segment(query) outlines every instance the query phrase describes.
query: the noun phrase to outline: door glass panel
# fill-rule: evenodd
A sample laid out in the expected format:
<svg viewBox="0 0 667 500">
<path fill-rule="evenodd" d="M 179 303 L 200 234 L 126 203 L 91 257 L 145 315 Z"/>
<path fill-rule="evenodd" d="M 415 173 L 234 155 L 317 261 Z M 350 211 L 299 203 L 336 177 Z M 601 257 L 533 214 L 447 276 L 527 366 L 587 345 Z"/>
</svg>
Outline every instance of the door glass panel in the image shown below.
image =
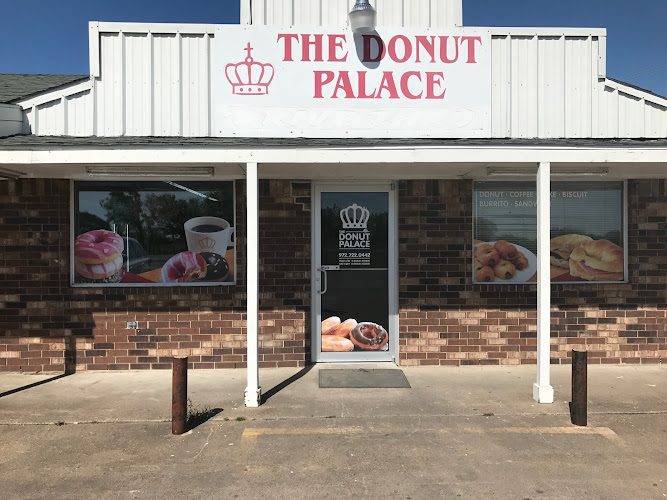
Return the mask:
<svg viewBox="0 0 667 500">
<path fill-rule="evenodd" d="M 321 204 L 322 265 L 339 265 L 343 268 L 388 268 L 388 192 L 327 192 L 322 193 Z"/>
<path fill-rule="evenodd" d="M 324 192 L 321 196 L 321 258 L 322 272 L 321 316 L 322 352 L 350 352 L 350 360 L 369 353 L 389 351 L 389 333 L 388 235 L 389 201 L 388 192 Z"/>
</svg>

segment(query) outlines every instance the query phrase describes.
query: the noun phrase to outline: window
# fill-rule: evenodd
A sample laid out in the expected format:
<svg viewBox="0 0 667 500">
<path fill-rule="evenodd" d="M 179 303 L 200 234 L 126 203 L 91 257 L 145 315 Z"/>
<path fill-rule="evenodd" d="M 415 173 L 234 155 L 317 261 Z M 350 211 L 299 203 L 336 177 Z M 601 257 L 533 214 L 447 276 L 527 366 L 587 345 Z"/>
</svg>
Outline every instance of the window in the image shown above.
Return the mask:
<svg viewBox="0 0 667 500">
<path fill-rule="evenodd" d="M 624 182 L 551 182 L 551 227 L 550 258 L 551 282 L 626 282 L 626 246 L 624 215 Z M 530 182 L 478 182 L 474 184 L 473 279 L 474 283 L 519 283 L 536 281 L 537 261 L 537 217 L 535 184 Z"/>
<path fill-rule="evenodd" d="M 234 206 L 234 181 L 216 182 L 152 182 L 75 182 L 71 280 L 74 285 L 105 285 L 162 286 L 231 284 L 235 283 Z"/>
</svg>

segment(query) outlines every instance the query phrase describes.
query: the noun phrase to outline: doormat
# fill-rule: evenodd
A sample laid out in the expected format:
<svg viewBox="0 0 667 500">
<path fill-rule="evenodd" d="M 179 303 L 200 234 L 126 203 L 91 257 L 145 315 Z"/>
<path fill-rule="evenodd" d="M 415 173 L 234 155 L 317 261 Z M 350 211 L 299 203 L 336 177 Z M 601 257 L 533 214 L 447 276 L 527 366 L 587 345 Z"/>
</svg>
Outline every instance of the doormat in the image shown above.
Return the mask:
<svg viewBox="0 0 667 500">
<path fill-rule="evenodd" d="M 410 388 L 411 387 L 403 371 L 398 369 L 321 369 L 319 372 L 319 388 Z"/>
</svg>

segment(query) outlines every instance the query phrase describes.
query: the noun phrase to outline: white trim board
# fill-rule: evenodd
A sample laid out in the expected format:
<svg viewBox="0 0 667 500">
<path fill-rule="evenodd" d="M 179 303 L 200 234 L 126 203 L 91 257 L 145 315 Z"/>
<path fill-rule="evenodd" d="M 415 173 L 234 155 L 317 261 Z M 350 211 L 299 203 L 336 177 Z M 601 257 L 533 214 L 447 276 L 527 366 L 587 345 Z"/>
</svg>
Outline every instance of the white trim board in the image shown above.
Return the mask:
<svg viewBox="0 0 667 500">
<path fill-rule="evenodd" d="M 547 159 L 552 163 L 572 164 L 655 163 L 667 164 L 667 147 L 643 148 L 615 148 L 517 147 L 470 146 L 349 148 L 328 148 L 324 147 L 306 148 L 287 147 L 283 148 L 221 148 L 217 147 L 195 148 L 159 148 L 123 149 L 111 145 L 107 148 L 74 149 L 59 147 L 36 150 L 10 150 L 0 151 L 0 163 L 8 165 L 24 165 L 55 164 L 68 165 L 115 164 L 170 165 L 242 163 L 252 162 L 277 164 L 320 163 L 354 163 L 369 164 L 392 163 L 486 163 L 491 164 L 506 163 L 515 164 L 520 163 L 535 164 Z"/>
</svg>

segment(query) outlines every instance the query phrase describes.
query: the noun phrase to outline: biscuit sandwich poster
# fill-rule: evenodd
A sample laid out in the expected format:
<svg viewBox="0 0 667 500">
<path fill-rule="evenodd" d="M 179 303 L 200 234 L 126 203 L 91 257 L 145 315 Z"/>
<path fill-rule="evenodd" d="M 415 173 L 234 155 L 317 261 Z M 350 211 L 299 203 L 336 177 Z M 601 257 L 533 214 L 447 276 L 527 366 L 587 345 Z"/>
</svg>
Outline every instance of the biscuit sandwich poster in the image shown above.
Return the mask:
<svg viewBox="0 0 667 500">
<path fill-rule="evenodd" d="M 621 282 L 626 281 L 624 237 L 624 182 L 553 182 L 551 186 L 551 218 L 550 269 L 552 282 Z M 528 283 L 537 281 L 537 204 L 535 184 L 530 182 L 478 182 L 474 184 L 473 275 L 473 283 Z"/>
</svg>

